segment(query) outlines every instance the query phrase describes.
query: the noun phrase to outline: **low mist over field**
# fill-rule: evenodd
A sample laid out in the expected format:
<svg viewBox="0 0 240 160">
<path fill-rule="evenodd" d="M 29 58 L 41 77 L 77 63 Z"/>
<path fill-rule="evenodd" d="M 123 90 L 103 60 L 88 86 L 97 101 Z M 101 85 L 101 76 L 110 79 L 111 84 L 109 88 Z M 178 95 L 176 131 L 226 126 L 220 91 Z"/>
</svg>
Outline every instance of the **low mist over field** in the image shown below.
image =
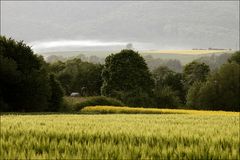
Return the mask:
<svg viewBox="0 0 240 160">
<path fill-rule="evenodd" d="M 17 40 L 23 40 L 32 46 L 33 50 L 40 53 L 45 52 L 91 50 L 119 50 L 125 47 L 126 43 L 133 43 L 135 50 L 149 50 L 153 49 L 157 50 L 180 49 L 205 48 L 223 48 L 236 50 L 239 49 L 239 1 L 223 2 L 197 2 L 199 1 L 191 2 L 157 2 L 159 1 L 145 2 L 141 1 L 137 2 L 132 2 L 128 1 L 124 2 L 119 1 L 115 2 L 83 2 L 79 1 L 63 2 L 32 2 L 30 1 L 12 2 L 3 1 L 1 4 L 1 34 L 9 37 L 13 37 Z"/>
</svg>

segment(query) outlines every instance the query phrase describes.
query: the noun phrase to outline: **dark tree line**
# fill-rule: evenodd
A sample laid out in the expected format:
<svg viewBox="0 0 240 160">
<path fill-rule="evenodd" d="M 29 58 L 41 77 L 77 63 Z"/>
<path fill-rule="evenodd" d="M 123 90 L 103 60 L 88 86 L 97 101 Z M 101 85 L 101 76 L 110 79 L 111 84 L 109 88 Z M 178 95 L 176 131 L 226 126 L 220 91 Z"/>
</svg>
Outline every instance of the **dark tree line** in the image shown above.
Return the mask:
<svg viewBox="0 0 240 160">
<path fill-rule="evenodd" d="M 187 105 L 193 108 L 200 109 L 226 110 L 230 110 L 239 111 L 240 109 L 240 56 L 240 52 L 238 51 L 229 59 L 229 63 L 223 64 L 220 68 L 220 69 L 216 71 L 209 75 L 205 81 L 198 81 L 193 84 L 190 88 L 188 92 L 187 99 Z"/>
<path fill-rule="evenodd" d="M 226 63 L 222 65 L 219 69 L 211 72 L 209 66 L 201 62 L 194 61 L 184 66 L 183 73 L 178 73 L 173 71 L 166 67 L 162 66 L 158 67 L 151 74 L 147 67 L 146 63 L 140 55 L 132 50 L 122 50 L 121 52 L 107 57 L 106 59 L 106 63 L 103 70 L 103 79 L 102 94 L 122 100 L 126 104 L 130 106 L 156 107 L 161 108 L 165 107 L 172 108 L 185 107 L 199 109 L 226 110 L 239 111 L 240 103 L 240 86 L 239 88 L 240 78 L 239 51 L 233 54 Z"/>
<path fill-rule="evenodd" d="M 174 108 L 186 108 L 220 110 L 230 110 L 239 111 L 240 103 L 239 99 L 240 95 L 239 79 L 240 67 L 240 51 L 235 53 L 218 69 L 211 71 L 209 66 L 205 63 L 200 61 L 194 61 L 188 64 L 183 67 L 183 72 L 177 72 L 165 66 L 160 66 L 150 71 L 144 58 L 134 51 L 130 49 L 126 49 L 116 54 L 109 55 L 105 60 L 105 64 L 95 64 L 83 61 L 78 58 L 68 60 L 63 62 L 59 61 L 52 63 L 46 63 L 42 57 L 34 54 L 30 47 L 21 42 L 1 36 L 0 41 L 0 105 L 2 111 L 58 111 L 63 105 L 63 95 L 69 96 L 73 92 L 79 92 L 81 96 L 96 96 L 101 95 L 115 98 L 122 101 L 125 105 L 139 107 Z"/>
</svg>

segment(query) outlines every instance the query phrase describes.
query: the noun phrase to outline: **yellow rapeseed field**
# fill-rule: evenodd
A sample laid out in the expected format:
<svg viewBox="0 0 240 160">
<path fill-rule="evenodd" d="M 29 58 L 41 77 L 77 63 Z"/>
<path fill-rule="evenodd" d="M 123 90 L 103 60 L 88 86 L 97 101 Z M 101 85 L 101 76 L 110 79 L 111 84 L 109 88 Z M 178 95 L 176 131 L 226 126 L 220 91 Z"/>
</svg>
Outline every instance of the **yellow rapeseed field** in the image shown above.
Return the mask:
<svg viewBox="0 0 240 160">
<path fill-rule="evenodd" d="M 89 106 L 84 108 L 80 111 L 83 113 L 124 113 L 133 114 L 137 113 L 146 114 L 190 114 L 209 115 L 219 115 L 234 116 L 238 116 L 239 114 L 239 112 L 235 112 L 217 111 L 213 111 L 195 110 L 177 109 L 166 109 L 148 108 L 143 108 L 125 107 L 107 106 Z"/>
</svg>

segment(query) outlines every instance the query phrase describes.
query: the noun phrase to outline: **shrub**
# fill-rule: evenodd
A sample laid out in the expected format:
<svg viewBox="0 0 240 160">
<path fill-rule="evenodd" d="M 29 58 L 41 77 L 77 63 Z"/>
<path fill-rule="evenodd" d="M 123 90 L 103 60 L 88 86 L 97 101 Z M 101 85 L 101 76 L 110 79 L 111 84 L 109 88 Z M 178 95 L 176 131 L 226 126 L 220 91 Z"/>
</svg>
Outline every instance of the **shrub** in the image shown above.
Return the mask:
<svg viewBox="0 0 240 160">
<path fill-rule="evenodd" d="M 60 107 L 58 111 L 61 112 L 74 112 L 74 107 L 73 109 L 74 103 L 70 103 L 72 102 L 66 99 L 63 99 L 62 105 Z"/>
<path fill-rule="evenodd" d="M 127 106 L 134 107 L 151 107 L 155 106 L 154 100 L 153 96 L 148 94 L 141 89 L 137 88 L 137 89 L 126 92 L 116 92 L 115 94 L 117 99 L 119 99 L 124 102 Z"/>
<path fill-rule="evenodd" d="M 80 98 L 74 97 L 69 97 L 65 98 L 65 110 L 72 111 L 78 111 L 87 106 L 120 106 L 124 106 L 124 104 L 120 101 L 116 99 L 102 96 L 97 96 L 95 97 Z"/>
</svg>

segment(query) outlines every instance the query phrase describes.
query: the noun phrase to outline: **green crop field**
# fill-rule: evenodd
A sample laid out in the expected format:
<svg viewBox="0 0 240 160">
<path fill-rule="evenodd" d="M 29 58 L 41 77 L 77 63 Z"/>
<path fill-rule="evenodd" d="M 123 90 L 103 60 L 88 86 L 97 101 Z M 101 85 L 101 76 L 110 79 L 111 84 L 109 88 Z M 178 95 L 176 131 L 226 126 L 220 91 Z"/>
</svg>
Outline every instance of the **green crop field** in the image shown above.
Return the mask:
<svg viewBox="0 0 240 160">
<path fill-rule="evenodd" d="M 0 157 L 4 159 L 48 159 L 52 158 L 57 159 L 125 159 L 221 159 L 239 159 L 239 151 L 240 147 L 239 136 L 239 112 L 215 112 L 201 111 L 197 114 L 191 111 L 187 111 L 188 114 L 178 114 L 174 111 L 175 114 L 91 114 L 51 114 L 33 115 L 29 114 L 23 115 L 1 115 L 1 136 Z"/>
</svg>

